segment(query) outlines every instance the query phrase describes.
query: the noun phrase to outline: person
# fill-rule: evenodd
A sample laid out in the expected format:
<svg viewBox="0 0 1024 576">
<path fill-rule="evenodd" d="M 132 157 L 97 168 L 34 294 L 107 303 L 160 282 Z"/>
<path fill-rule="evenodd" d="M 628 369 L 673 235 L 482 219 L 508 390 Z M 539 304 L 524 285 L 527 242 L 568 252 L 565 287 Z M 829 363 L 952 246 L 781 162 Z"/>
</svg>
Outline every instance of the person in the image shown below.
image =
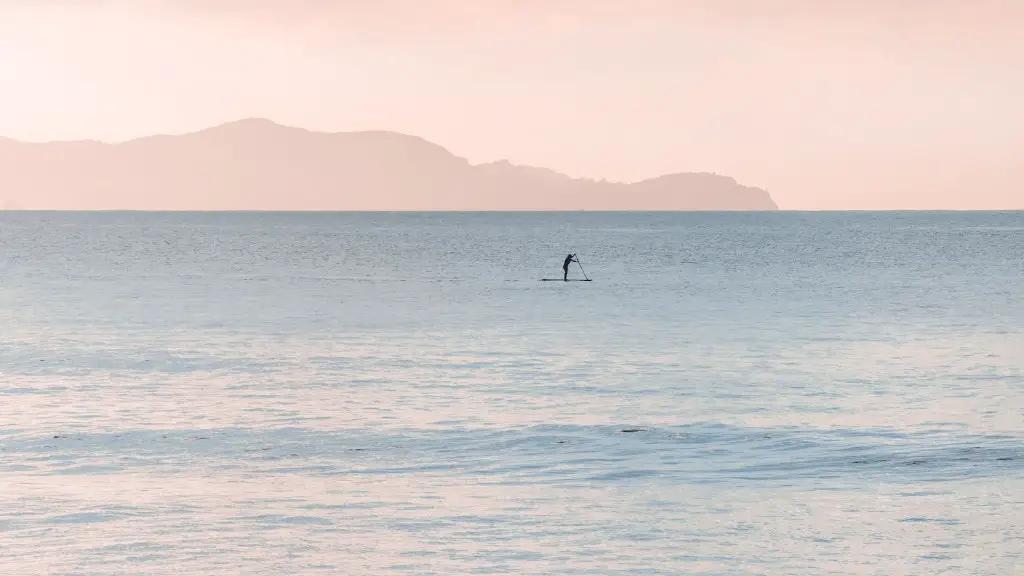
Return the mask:
<svg viewBox="0 0 1024 576">
<path fill-rule="evenodd" d="M 570 263 L 579 261 L 575 258 L 575 254 L 570 253 L 564 261 L 563 266 L 563 280 L 567 281 L 568 268 Z"/>
</svg>

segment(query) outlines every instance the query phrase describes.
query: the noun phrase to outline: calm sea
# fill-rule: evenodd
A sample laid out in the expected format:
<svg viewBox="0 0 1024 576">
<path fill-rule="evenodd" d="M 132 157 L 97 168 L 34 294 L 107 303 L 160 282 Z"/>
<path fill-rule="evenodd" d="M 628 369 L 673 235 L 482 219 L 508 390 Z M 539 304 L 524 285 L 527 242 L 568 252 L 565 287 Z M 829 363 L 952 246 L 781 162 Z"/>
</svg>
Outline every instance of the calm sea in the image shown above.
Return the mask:
<svg viewBox="0 0 1024 576">
<path fill-rule="evenodd" d="M 1024 574 L 1024 213 L 512 213 L 508 214 L 88 213 L 0 212 L 0 574 L 373 574 L 729 574 Z M 577 252 L 591 282 L 553 282 L 568 252 Z"/>
</svg>

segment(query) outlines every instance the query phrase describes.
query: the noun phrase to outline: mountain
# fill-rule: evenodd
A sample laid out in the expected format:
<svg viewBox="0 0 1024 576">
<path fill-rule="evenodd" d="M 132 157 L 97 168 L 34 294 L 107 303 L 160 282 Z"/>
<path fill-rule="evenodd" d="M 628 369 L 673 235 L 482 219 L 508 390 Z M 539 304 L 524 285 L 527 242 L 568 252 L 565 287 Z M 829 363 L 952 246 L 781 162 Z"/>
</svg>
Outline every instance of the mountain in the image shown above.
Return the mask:
<svg viewBox="0 0 1024 576">
<path fill-rule="evenodd" d="M 765 190 L 740 185 L 731 178 L 710 174 L 673 174 L 629 184 L 571 178 L 548 169 L 514 165 L 504 161 L 475 165 L 424 139 L 391 132 L 319 133 L 251 118 L 184 135 L 144 137 L 115 145 L 91 141 L 29 143 L 0 138 L 0 203 L 39 209 L 244 210 L 773 210 L 779 209 Z"/>
</svg>

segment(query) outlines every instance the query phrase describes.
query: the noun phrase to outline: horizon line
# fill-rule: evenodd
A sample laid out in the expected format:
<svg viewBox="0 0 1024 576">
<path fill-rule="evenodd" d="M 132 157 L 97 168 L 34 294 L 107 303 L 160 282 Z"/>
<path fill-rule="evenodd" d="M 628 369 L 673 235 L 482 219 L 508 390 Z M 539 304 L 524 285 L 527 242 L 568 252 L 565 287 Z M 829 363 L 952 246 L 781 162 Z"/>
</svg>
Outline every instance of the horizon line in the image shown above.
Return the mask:
<svg viewBox="0 0 1024 576">
<path fill-rule="evenodd" d="M 590 210 L 586 209 L 568 210 L 523 209 L 515 210 L 430 209 L 384 210 L 367 209 L 363 210 L 237 209 L 50 209 L 0 208 L 0 213 L 100 213 L 211 214 L 223 213 L 240 214 L 443 214 L 447 213 L 454 214 L 568 214 L 583 213 L 614 214 L 629 213 L 640 214 L 644 213 L 685 214 L 761 214 L 788 213 L 967 213 L 990 212 L 997 213 L 1024 212 L 1023 207 L 1006 209 L 987 208 L 981 209 L 908 208 L 900 209 L 794 209 L 758 210 L 642 210 Z"/>
</svg>

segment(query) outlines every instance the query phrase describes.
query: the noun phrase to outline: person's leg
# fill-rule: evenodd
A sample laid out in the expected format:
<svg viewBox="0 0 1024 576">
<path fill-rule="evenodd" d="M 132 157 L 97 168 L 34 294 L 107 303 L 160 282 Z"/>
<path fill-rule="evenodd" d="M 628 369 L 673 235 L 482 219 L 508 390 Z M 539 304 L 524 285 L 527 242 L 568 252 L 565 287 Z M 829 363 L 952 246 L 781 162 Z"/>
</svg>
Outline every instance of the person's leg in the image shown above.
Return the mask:
<svg viewBox="0 0 1024 576">
<path fill-rule="evenodd" d="M 564 266 L 563 271 L 564 271 L 563 278 L 564 281 L 567 281 L 567 272 L 568 268 Z"/>
</svg>

